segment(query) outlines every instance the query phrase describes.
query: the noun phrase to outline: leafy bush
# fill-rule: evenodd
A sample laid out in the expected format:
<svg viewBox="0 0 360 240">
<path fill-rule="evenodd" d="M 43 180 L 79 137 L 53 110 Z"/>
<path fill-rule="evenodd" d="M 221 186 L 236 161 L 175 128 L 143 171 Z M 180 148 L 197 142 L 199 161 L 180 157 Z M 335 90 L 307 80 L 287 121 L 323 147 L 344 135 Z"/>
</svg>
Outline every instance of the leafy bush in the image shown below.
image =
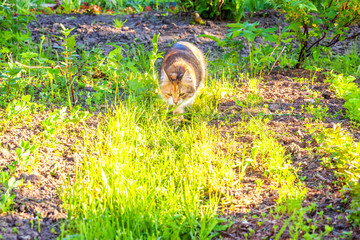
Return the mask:
<svg viewBox="0 0 360 240">
<path fill-rule="evenodd" d="M 247 11 L 254 12 L 259 11 L 264 9 L 268 9 L 271 5 L 269 0 L 245 0 L 245 10 Z"/>
<path fill-rule="evenodd" d="M 330 74 L 331 76 L 330 80 L 331 84 L 331 88 L 335 91 L 336 96 L 339 97 L 343 98 L 345 101 L 344 107 L 346 108 L 347 117 L 354 121 L 360 122 L 360 89 L 354 81 L 355 81 L 355 77 L 351 76 L 345 76 L 342 74 L 337 75 L 335 74 Z"/>
<path fill-rule="evenodd" d="M 357 89 L 357 90 L 349 94 L 345 97 L 346 102 L 345 102 L 344 106 L 347 110 L 347 115 L 351 120 L 355 121 L 360 122 L 360 89 Z"/>
<path fill-rule="evenodd" d="M 1 45 L 0 52 L 0 58 L 4 54 L 14 53 L 18 51 L 18 46 L 22 41 L 30 39 L 30 32 L 25 33 L 21 32 L 26 29 L 26 26 L 30 18 L 27 16 L 18 16 L 8 7 L 4 5 L 0 5 L 0 47 Z"/>
<path fill-rule="evenodd" d="M 329 155 L 322 159 L 324 165 L 329 168 L 336 169 L 335 173 L 343 183 L 345 190 L 350 190 L 353 197 L 351 204 L 352 208 L 350 218 L 356 225 L 360 225 L 360 209 L 359 211 L 360 203 L 360 186 L 359 182 L 360 176 L 360 158 L 359 154 L 360 150 L 360 144 L 353 139 L 351 135 L 341 129 L 340 125 L 337 125 L 333 128 L 324 129 L 316 138 L 316 141 L 320 144 L 320 148 Z"/>
<path fill-rule="evenodd" d="M 262 75 L 267 70 L 271 69 L 272 64 L 276 62 L 275 55 L 281 55 L 282 51 L 279 47 L 283 45 L 283 50 L 293 38 L 288 38 L 290 33 L 286 32 L 279 35 L 273 34 L 278 28 L 269 28 L 265 29 L 257 26 L 260 24 L 257 22 L 253 23 L 246 22 L 242 23 L 233 23 L 226 26 L 230 27 L 229 32 L 224 39 L 221 40 L 214 36 L 203 34 L 197 37 L 206 37 L 216 41 L 218 46 L 221 46 L 226 53 L 224 54 L 225 59 L 230 57 L 232 62 L 233 58 L 235 59 L 235 63 L 237 66 L 240 62 L 240 51 L 245 47 L 244 38 L 247 42 L 249 52 L 249 56 L 244 58 L 243 65 L 248 65 L 251 74 L 254 76 L 258 74 Z M 268 44 L 258 44 L 256 47 L 255 40 L 256 37 L 260 37 L 270 42 L 274 42 L 278 45 L 275 48 Z M 230 51 L 226 52 L 228 48 Z"/>
<path fill-rule="evenodd" d="M 299 0 L 295 1 L 291 0 L 273 0 L 272 2 L 275 8 L 282 10 L 285 14 L 287 19 L 290 23 L 288 28 L 292 31 L 299 42 L 298 63 L 297 61 L 296 68 L 301 67 L 305 59 L 311 55 L 316 59 L 318 58 L 323 50 L 330 47 L 336 43 L 348 39 L 354 39 L 355 37 L 360 35 L 360 33 L 349 34 L 349 26 L 356 23 L 360 20 L 360 5 L 358 0 L 327 0 L 323 1 L 313 0 Z"/>
<path fill-rule="evenodd" d="M 195 9 L 199 13 L 201 17 L 208 19 L 235 19 L 236 21 L 240 21 L 244 11 L 245 5 L 243 0 L 215 0 L 211 1 L 207 0 L 179 0 L 179 4 L 187 9 L 194 11 Z"/>
</svg>

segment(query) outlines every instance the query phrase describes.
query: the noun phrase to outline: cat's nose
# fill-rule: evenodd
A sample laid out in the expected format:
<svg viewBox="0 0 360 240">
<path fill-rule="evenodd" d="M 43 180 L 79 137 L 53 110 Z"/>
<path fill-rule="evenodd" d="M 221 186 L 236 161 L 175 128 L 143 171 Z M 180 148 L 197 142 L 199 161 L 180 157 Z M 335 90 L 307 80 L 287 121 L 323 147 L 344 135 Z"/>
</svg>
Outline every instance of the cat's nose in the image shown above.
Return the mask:
<svg viewBox="0 0 360 240">
<path fill-rule="evenodd" d="M 177 105 L 180 99 L 179 98 L 174 98 L 173 100 L 175 105 L 176 104 Z"/>
</svg>

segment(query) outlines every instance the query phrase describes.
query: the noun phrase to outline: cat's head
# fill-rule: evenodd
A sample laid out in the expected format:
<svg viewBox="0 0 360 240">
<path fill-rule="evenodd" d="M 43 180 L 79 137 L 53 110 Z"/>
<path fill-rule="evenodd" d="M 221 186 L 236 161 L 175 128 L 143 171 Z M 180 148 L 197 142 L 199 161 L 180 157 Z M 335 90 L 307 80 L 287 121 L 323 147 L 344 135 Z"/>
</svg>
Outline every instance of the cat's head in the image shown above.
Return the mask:
<svg viewBox="0 0 360 240">
<path fill-rule="evenodd" d="M 171 105 L 179 105 L 188 99 L 195 95 L 195 90 L 191 74 L 189 70 L 178 71 L 164 71 L 165 75 L 162 82 L 161 89 L 161 93 L 165 100 Z"/>
</svg>

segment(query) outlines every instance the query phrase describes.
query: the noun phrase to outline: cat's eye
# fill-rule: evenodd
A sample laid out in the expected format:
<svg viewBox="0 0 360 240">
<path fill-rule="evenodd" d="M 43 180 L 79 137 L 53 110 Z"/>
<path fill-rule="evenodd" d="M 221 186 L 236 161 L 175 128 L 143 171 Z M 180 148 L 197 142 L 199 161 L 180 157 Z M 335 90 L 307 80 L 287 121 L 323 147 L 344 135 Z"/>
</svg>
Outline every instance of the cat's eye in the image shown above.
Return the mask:
<svg viewBox="0 0 360 240">
<path fill-rule="evenodd" d="M 169 94 L 165 94 L 165 96 L 170 97 L 171 97 L 171 94 L 167 93 Z"/>
<path fill-rule="evenodd" d="M 179 96 L 181 97 L 185 96 L 185 93 L 180 93 Z"/>
</svg>

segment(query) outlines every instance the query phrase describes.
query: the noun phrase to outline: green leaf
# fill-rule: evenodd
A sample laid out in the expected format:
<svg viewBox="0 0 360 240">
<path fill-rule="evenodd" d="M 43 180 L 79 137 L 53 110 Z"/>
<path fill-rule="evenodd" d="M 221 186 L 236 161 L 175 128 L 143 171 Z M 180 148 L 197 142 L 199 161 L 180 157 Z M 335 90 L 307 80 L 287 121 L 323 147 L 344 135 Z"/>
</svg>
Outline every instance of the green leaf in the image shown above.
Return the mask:
<svg viewBox="0 0 360 240">
<path fill-rule="evenodd" d="M 279 36 L 275 35 L 267 34 L 266 36 L 265 34 L 265 39 L 266 41 L 275 42 L 278 40 L 279 40 Z"/>
<path fill-rule="evenodd" d="M 0 53 L 6 54 L 11 52 L 12 51 L 8 48 L 4 47 L 2 47 L 0 51 Z"/>
<path fill-rule="evenodd" d="M 201 34 L 201 35 L 196 36 L 199 37 L 203 37 L 208 38 L 215 41 L 219 44 L 221 41 L 220 39 L 214 36 L 205 34 Z"/>
<path fill-rule="evenodd" d="M 18 74 L 22 69 L 20 68 L 11 68 L 9 71 L 9 75 L 14 76 Z"/>
<path fill-rule="evenodd" d="M 31 99 L 31 95 L 24 95 L 23 97 L 22 95 L 21 101 L 24 102 L 29 102 Z"/>
<path fill-rule="evenodd" d="M 263 31 L 261 32 L 268 33 L 272 33 L 278 30 L 278 28 L 266 28 L 261 30 Z"/>
<path fill-rule="evenodd" d="M 20 54 L 23 58 L 30 59 L 38 56 L 38 54 L 33 52 L 25 52 Z"/>
<path fill-rule="evenodd" d="M 120 61 L 122 58 L 123 60 L 123 56 L 121 54 L 122 50 L 121 46 L 120 48 L 117 48 L 113 50 L 109 53 L 108 58 L 110 60 Z"/>
<path fill-rule="evenodd" d="M 16 150 L 15 150 L 18 157 L 20 158 L 21 157 L 22 149 L 20 148 L 16 148 Z"/>
<path fill-rule="evenodd" d="M 161 33 L 157 34 L 153 33 L 155 34 L 153 34 L 152 43 L 157 45 L 158 43 L 158 41 L 160 34 Z"/>
<path fill-rule="evenodd" d="M 307 8 L 311 11 L 313 11 L 317 12 L 318 10 L 314 4 L 310 2 L 309 2 L 307 7 L 309 7 Z"/>
<path fill-rule="evenodd" d="M 240 23 L 234 23 L 226 25 L 226 27 L 237 28 L 242 28 L 242 24 Z"/>
<path fill-rule="evenodd" d="M 312 52 L 313 57 L 316 62 L 318 60 L 321 53 L 322 52 L 318 49 L 314 49 Z"/>
<path fill-rule="evenodd" d="M 133 72 L 138 72 L 138 70 L 135 66 L 135 63 L 133 62 L 127 62 L 126 66 Z"/>
<path fill-rule="evenodd" d="M 245 30 L 243 33 L 243 35 L 248 41 L 253 42 L 255 39 L 256 35 L 252 32 Z"/>
<path fill-rule="evenodd" d="M 18 187 L 22 182 L 21 180 L 16 180 L 15 176 L 14 178 L 13 176 L 8 182 L 8 188 L 13 189 Z"/>
<path fill-rule="evenodd" d="M 69 37 L 66 41 L 66 45 L 67 47 L 72 49 L 73 48 L 75 47 L 76 43 L 75 37 L 73 36 Z"/>
<path fill-rule="evenodd" d="M 243 35 L 243 31 L 240 29 L 236 30 L 234 30 L 234 31 L 228 34 L 227 33 L 227 38 L 231 39 L 236 37 L 241 36 Z"/>
<path fill-rule="evenodd" d="M 282 40 L 283 43 L 286 44 L 290 43 L 293 39 L 294 38 L 289 38 L 285 40 Z"/>
</svg>

